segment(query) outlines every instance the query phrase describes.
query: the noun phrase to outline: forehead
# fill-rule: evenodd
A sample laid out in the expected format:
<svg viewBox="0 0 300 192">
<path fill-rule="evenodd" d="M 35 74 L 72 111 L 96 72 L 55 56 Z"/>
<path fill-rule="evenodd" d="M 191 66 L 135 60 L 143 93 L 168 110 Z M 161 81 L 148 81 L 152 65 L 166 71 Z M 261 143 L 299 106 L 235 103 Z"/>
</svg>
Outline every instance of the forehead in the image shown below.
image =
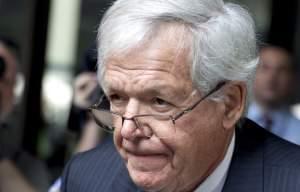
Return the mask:
<svg viewBox="0 0 300 192">
<path fill-rule="evenodd" d="M 271 67 L 291 67 L 291 58 L 289 54 L 289 53 L 282 49 L 278 48 L 274 48 L 270 47 L 272 48 L 266 48 L 261 51 L 260 56 L 261 60 L 261 64 L 270 66 Z"/>
<path fill-rule="evenodd" d="M 107 59 L 106 68 L 104 75 L 104 80 L 107 87 L 114 86 L 114 84 L 123 84 L 127 81 L 132 81 L 129 83 L 136 83 L 136 85 L 143 84 L 146 86 L 155 85 L 162 85 L 166 87 L 169 83 L 170 87 L 176 86 L 174 87 L 179 87 L 183 84 L 191 86 L 192 82 L 190 76 L 190 66 L 189 51 L 186 40 L 183 36 L 184 31 L 177 27 L 164 30 L 158 31 L 155 36 L 144 43 L 140 46 L 134 48 L 125 54 L 117 52 Z M 151 82 L 146 82 L 151 80 Z"/>
</svg>

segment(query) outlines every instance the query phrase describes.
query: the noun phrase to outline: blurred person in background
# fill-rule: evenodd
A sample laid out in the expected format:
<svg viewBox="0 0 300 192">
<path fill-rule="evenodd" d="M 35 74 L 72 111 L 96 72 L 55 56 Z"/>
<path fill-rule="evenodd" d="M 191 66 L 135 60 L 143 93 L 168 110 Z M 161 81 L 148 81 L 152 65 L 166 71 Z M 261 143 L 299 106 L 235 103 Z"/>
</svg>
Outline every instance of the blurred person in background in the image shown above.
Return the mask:
<svg viewBox="0 0 300 192">
<path fill-rule="evenodd" d="M 296 71 L 292 56 L 287 50 L 281 47 L 273 46 L 266 46 L 260 50 L 260 62 L 257 69 L 254 85 L 254 102 L 249 106 L 248 117 L 256 122 L 263 127 L 276 135 L 296 144 L 300 145 L 300 121 L 294 117 L 290 110 L 290 99 L 295 88 L 295 75 Z"/>
<path fill-rule="evenodd" d="M 69 121 L 69 123 L 73 124 L 78 123 L 76 133 L 77 131 L 78 138 L 73 154 L 87 151 L 92 149 L 98 145 L 101 141 L 105 133 L 99 127 L 95 122 L 91 115 L 88 113 L 88 109 L 93 103 L 94 99 L 100 97 L 99 93 L 99 89 L 95 72 L 82 72 L 75 77 L 74 84 L 74 91 L 72 111 Z M 54 182 L 54 184 L 50 187 L 49 192 L 59 192 L 61 185 L 61 177 Z"/>
<path fill-rule="evenodd" d="M 0 58 L 1 62 L 0 67 L 0 92 L 1 90 L 0 99 L 0 121 L 4 123 L 7 119 L 9 115 L 13 110 L 14 104 L 14 89 L 16 81 L 17 71 L 17 61 L 15 53 L 11 49 L 10 45 L 12 45 L 12 43 L 8 40 L 2 40 L 0 37 Z"/>
<path fill-rule="evenodd" d="M 81 124 L 79 140 L 76 148 L 75 153 L 79 152 L 83 152 L 91 149 L 97 145 L 101 140 L 104 133 L 99 128 L 92 117 L 87 111 L 88 107 L 90 107 L 95 99 L 101 97 L 98 94 L 98 89 L 99 89 L 97 81 L 96 72 L 83 72 L 76 77 L 74 83 L 74 94 L 73 105 L 79 109 L 83 111 L 85 118 L 84 116 L 83 122 L 79 123 Z"/>
<path fill-rule="evenodd" d="M 22 149 L 20 140 L 21 136 L 20 131 L 16 125 L 16 112 L 17 106 L 15 106 L 15 94 L 14 90 L 15 88 L 18 64 L 17 53 L 17 46 L 10 38 L 1 37 L 0 40 L 0 115 L 1 119 L 0 121 L 1 125 L 0 130 L 0 191 L 7 192 L 29 192 L 46 191 L 49 184 L 49 175 L 43 163 L 32 156 Z"/>
<path fill-rule="evenodd" d="M 97 70 L 97 58 L 96 45 L 94 44 L 88 48 L 84 55 L 83 60 L 80 65 L 76 76 L 75 77 L 73 88 L 74 92 L 73 101 L 70 115 L 68 123 L 68 130 L 75 132 L 78 136 L 78 141 L 77 145 L 75 149 L 75 153 L 80 152 L 86 151 L 94 147 L 100 143 L 105 134 L 97 125 L 88 110 L 90 106 L 98 101 L 104 93 L 102 89 L 99 85 L 97 81 L 96 68 Z M 108 109 L 110 104 L 107 102 L 104 107 Z"/>
<path fill-rule="evenodd" d="M 99 100 L 104 94 L 102 89 L 98 83 L 96 71 L 97 67 L 97 57 L 96 46 L 94 45 L 86 51 L 82 64 L 81 64 L 76 76 L 75 76 L 73 88 L 74 92 L 73 95 L 73 99 L 70 116 L 68 122 L 68 129 L 71 131 L 76 133 L 78 141 L 74 150 L 74 154 L 87 151 L 92 149 L 101 143 L 102 139 L 106 136 L 105 132 L 97 125 L 88 110 L 91 105 L 99 101 Z M 61 180 L 59 177 L 50 188 L 48 192 L 59 192 L 61 185 Z M 109 109 L 109 103 L 104 101 L 102 107 Z"/>
</svg>

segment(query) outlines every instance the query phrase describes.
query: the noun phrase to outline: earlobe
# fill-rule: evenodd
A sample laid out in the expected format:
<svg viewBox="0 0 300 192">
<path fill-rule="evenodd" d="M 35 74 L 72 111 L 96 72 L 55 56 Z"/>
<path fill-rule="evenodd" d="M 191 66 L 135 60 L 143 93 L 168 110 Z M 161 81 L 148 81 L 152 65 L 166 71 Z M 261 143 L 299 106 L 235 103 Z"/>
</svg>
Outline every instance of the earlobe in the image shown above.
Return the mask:
<svg viewBox="0 0 300 192">
<path fill-rule="evenodd" d="M 247 92 L 246 86 L 245 83 L 241 82 L 232 82 L 230 83 L 224 87 L 224 100 L 225 108 L 223 120 L 223 125 L 224 129 L 228 130 L 233 129 L 236 123 L 240 118 L 242 115 L 245 108 L 245 103 Z"/>
</svg>

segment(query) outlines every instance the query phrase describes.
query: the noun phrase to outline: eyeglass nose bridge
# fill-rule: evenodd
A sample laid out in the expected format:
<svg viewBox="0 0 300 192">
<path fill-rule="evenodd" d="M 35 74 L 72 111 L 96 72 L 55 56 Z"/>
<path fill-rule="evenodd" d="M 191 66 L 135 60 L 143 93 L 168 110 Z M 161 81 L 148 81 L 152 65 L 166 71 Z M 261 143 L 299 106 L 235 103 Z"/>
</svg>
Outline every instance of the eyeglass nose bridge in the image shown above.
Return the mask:
<svg viewBox="0 0 300 192">
<path fill-rule="evenodd" d="M 152 130 L 150 131 L 147 130 L 142 127 L 140 121 L 139 123 L 138 117 L 142 117 L 140 116 L 134 116 L 130 118 L 122 116 L 122 127 L 123 127 L 125 120 L 129 120 L 133 121 L 135 125 L 135 129 L 133 130 L 135 130 L 139 129 L 145 136 L 149 138 L 153 135 L 153 131 Z"/>
<path fill-rule="evenodd" d="M 125 120 L 129 120 L 133 121 L 136 127 L 136 129 L 139 128 L 140 130 L 140 126 L 138 121 L 136 117 L 134 116 L 129 118 L 129 117 L 122 116 L 122 124 L 121 124 L 123 127 Z"/>
</svg>

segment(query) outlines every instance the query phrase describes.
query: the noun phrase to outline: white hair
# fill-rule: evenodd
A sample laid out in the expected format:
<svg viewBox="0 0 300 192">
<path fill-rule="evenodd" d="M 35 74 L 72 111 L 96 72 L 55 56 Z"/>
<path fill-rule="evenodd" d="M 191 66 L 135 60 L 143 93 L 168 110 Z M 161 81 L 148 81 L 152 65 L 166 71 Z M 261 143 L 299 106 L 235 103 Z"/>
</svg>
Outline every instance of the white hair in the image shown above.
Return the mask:
<svg viewBox="0 0 300 192">
<path fill-rule="evenodd" d="M 257 56 L 256 37 L 254 29 L 254 23 L 248 12 L 240 6 L 232 3 L 225 3 L 221 0 L 117 0 L 109 9 L 104 16 L 99 27 L 98 36 L 98 73 L 102 80 L 105 70 L 106 59 L 113 54 L 120 53 L 128 51 L 145 42 L 161 27 L 168 23 L 180 24 L 186 29 L 187 33 L 183 41 L 187 41 L 190 47 L 191 74 L 194 85 L 204 93 L 215 87 L 220 81 L 241 81 L 247 83 L 248 89 L 251 85 L 255 69 L 258 62 Z"/>
</svg>

